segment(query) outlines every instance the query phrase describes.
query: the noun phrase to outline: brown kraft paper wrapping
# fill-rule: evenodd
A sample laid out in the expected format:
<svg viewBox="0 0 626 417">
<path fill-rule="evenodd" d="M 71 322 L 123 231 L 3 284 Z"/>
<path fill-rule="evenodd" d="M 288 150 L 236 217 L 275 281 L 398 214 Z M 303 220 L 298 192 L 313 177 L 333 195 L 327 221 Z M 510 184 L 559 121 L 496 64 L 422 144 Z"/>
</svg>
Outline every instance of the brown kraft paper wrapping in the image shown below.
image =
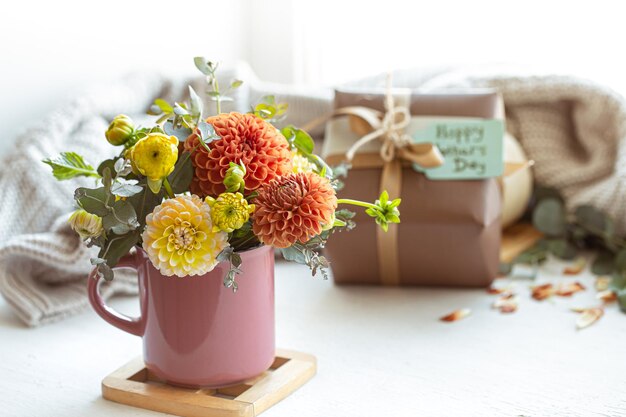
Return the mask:
<svg viewBox="0 0 626 417">
<path fill-rule="evenodd" d="M 430 180 L 403 162 L 401 183 L 389 190 L 391 198 L 401 197 L 401 225 L 390 225 L 390 232 L 397 235 L 397 273 L 395 280 L 381 275 L 379 257 L 385 247 L 379 248 L 378 227 L 369 216 L 358 209 L 356 217 L 357 227 L 351 231 L 335 233 L 326 245 L 325 252 L 330 261 L 335 282 L 339 284 L 366 284 L 487 287 L 497 275 L 499 262 L 501 197 L 497 179 L 477 180 Z M 410 98 L 409 110 L 412 116 L 449 116 L 491 118 L 503 118 L 501 97 L 491 90 L 464 94 L 413 94 Z M 338 196 L 368 201 L 374 201 L 379 196 L 383 162 L 377 168 L 363 161 L 374 156 L 357 153 L 343 189 L 338 192 Z M 335 108 L 362 106 L 384 112 L 384 94 L 368 94 L 352 91 L 336 91 Z M 326 134 L 324 155 L 332 166 L 345 158 L 329 150 L 333 139 Z"/>
</svg>

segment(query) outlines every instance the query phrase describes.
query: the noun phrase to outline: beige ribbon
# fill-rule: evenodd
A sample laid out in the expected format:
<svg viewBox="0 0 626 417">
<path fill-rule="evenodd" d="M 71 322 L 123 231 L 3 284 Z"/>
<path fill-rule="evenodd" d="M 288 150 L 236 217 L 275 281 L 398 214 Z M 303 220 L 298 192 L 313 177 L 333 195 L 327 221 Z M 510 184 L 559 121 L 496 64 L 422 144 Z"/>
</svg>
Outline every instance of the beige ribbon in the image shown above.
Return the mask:
<svg viewBox="0 0 626 417">
<path fill-rule="evenodd" d="M 392 199 L 400 196 L 402 185 L 402 172 L 403 160 L 427 168 L 437 167 L 443 164 L 443 157 L 437 147 L 430 143 L 414 144 L 412 139 L 405 131 L 411 120 L 410 110 L 405 106 L 395 106 L 391 85 L 391 75 L 387 79 L 387 85 L 384 104 L 386 110 L 382 113 L 366 107 L 354 106 L 338 109 L 330 115 L 313 121 L 304 130 L 309 129 L 332 117 L 343 116 L 348 116 L 351 129 L 362 137 L 353 144 L 345 154 L 345 159 L 354 166 L 383 166 L 380 183 L 380 192 L 387 191 Z M 398 285 L 400 281 L 398 250 L 398 224 L 390 224 L 387 232 L 377 227 L 377 248 L 379 268 L 379 275 L 384 285 Z M 358 150 L 366 144 L 376 140 L 382 143 L 378 154 L 365 153 L 357 154 Z M 328 163 L 335 163 L 340 162 L 336 157 L 327 157 Z"/>
</svg>

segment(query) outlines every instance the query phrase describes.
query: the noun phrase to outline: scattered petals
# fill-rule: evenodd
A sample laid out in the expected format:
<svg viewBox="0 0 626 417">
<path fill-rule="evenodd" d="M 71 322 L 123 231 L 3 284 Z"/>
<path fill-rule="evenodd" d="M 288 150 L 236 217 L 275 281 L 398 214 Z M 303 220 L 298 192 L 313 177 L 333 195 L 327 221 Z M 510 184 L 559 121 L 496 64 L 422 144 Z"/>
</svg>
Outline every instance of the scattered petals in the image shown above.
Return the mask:
<svg viewBox="0 0 626 417">
<path fill-rule="evenodd" d="M 595 281 L 595 289 L 598 291 L 604 291 L 608 289 L 611 282 L 611 277 L 601 276 L 602 277 L 597 277 Z"/>
<path fill-rule="evenodd" d="M 492 307 L 498 309 L 502 313 L 512 313 L 516 311 L 518 307 L 518 302 L 517 298 L 512 294 L 507 294 L 500 297 L 493 303 Z"/>
<path fill-rule="evenodd" d="M 588 308 L 584 309 L 579 309 L 580 315 L 576 321 L 576 326 L 578 330 L 583 329 L 590 326 L 600 319 L 604 315 L 604 310 L 601 308 Z"/>
<path fill-rule="evenodd" d="M 578 292 L 584 291 L 586 288 L 579 282 L 573 282 L 575 283 L 560 284 L 555 292 L 556 295 L 564 297 L 568 297 Z"/>
<path fill-rule="evenodd" d="M 568 275 L 578 275 L 585 269 L 587 261 L 583 258 L 579 258 L 579 259 L 575 261 L 572 265 L 565 267 L 563 271 L 563 274 Z"/>
<path fill-rule="evenodd" d="M 550 297 L 554 294 L 554 289 L 552 284 L 548 283 L 531 287 L 532 295 L 533 298 L 540 301 Z"/>
<path fill-rule="evenodd" d="M 596 294 L 596 298 L 603 301 L 605 303 L 609 303 L 613 302 L 617 300 L 617 294 L 612 290 L 610 290 L 606 289 L 608 290 L 601 291 Z"/>
<path fill-rule="evenodd" d="M 460 309 L 440 318 L 441 321 L 448 322 L 454 322 L 462 319 L 470 315 L 472 310 L 465 308 L 464 309 Z"/>
</svg>

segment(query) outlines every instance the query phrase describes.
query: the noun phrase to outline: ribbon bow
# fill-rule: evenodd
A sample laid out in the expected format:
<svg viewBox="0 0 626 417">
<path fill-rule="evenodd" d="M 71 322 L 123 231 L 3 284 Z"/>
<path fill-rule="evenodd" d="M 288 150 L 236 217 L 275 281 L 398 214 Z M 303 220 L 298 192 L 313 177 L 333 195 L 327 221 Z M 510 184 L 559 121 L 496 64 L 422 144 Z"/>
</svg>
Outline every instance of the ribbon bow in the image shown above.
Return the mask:
<svg viewBox="0 0 626 417">
<path fill-rule="evenodd" d="M 376 139 L 381 140 L 380 155 L 383 161 L 390 162 L 397 158 L 404 159 L 426 168 L 436 167 L 442 165 L 444 160 L 437 147 L 429 143 L 417 144 L 413 143 L 412 138 L 404 131 L 410 123 L 411 117 L 409 110 L 406 106 L 395 105 L 391 87 L 391 75 L 387 79 L 387 85 L 384 103 L 385 113 L 363 107 L 349 107 L 339 110 L 340 114 L 349 116 L 351 129 L 356 132 L 364 135 L 346 151 L 346 159 L 351 162 L 359 148 Z"/>
</svg>

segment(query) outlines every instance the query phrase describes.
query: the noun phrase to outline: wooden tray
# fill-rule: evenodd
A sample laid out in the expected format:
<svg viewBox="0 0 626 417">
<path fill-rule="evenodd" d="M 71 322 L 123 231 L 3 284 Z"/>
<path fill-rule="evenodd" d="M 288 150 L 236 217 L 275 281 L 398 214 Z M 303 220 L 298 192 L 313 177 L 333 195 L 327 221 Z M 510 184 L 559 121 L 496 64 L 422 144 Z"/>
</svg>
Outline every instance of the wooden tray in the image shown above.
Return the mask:
<svg viewBox="0 0 626 417">
<path fill-rule="evenodd" d="M 538 240 L 542 238 L 543 234 L 536 229 L 531 224 L 525 223 L 518 223 L 507 228 L 503 231 L 501 244 L 500 257 L 500 261 L 503 263 L 509 263 L 521 253 L 535 244 Z"/>
<path fill-rule="evenodd" d="M 112 401 L 145 409 L 187 417 L 251 417 L 256 416 L 288 396 L 314 376 L 316 372 L 316 360 L 314 356 L 298 352 L 285 350 L 277 350 L 275 360 L 270 369 L 259 376 L 238 385 L 217 389 L 189 389 L 167 385 L 159 380 L 146 369 L 141 356 L 135 359 L 105 378 L 102 382 L 103 397 Z"/>
</svg>

